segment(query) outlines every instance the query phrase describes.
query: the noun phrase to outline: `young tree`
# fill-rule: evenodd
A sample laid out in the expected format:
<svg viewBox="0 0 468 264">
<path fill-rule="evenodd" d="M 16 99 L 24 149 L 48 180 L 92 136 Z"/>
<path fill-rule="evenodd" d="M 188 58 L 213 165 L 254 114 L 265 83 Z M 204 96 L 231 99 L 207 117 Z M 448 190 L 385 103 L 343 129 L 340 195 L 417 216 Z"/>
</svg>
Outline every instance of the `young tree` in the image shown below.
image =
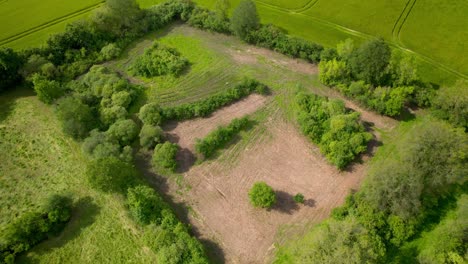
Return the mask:
<svg viewBox="0 0 468 264">
<path fill-rule="evenodd" d="M 160 106 L 156 103 L 149 103 L 140 108 L 140 110 L 138 116 L 143 123 L 147 125 L 159 126 L 162 122 L 161 110 Z"/>
<path fill-rule="evenodd" d="M 34 74 L 32 78 L 34 89 L 38 97 L 38 99 L 47 104 L 51 104 L 55 99 L 57 99 L 63 95 L 65 91 L 59 82 L 58 82 L 54 80 L 49 80 L 41 75 L 39 74 Z"/>
<path fill-rule="evenodd" d="M 154 167 L 168 169 L 174 172 L 177 166 L 176 157 L 178 146 L 179 145 L 168 142 L 164 142 L 166 143 L 156 145 L 153 155 L 152 162 Z"/>
<path fill-rule="evenodd" d="M 250 190 L 249 192 L 249 196 L 251 204 L 255 207 L 269 208 L 273 206 L 275 204 L 276 200 L 276 195 L 273 189 L 268 185 L 264 182 L 256 182 Z"/>
<path fill-rule="evenodd" d="M 140 185 L 133 188 L 129 188 L 127 194 L 127 202 L 130 212 L 135 219 L 139 222 L 143 224 L 148 224 L 152 222 L 156 222 L 161 216 L 161 212 L 163 208 L 164 203 L 161 197 L 157 195 L 153 189 L 147 186 Z"/>
<path fill-rule="evenodd" d="M 255 3 L 251 0 L 242 0 L 233 12 L 231 20 L 232 29 L 234 33 L 242 39 L 245 39 L 248 33 L 258 28 L 260 23 Z"/>
<path fill-rule="evenodd" d="M 120 120 L 110 126 L 107 132 L 106 132 L 108 136 L 112 139 L 117 140 L 121 145 L 122 146 L 129 145 L 135 138 L 138 134 L 138 128 L 134 121 L 130 119 L 126 119 L 128 120 Z"/>
<path fill-rule="evenodd" d="M 293 197 L 295 198 L 293 198 L 296 203 L 304 203 L 305 199 L 304 200 L 304 195 L 302 193 L 298 193 Z"/>
<path fill-rule="evenodd" d="M 214 7 L 217 17 L 218 20 L 223 21 L 227 19 L 228 17 L 228 11 L 230 7 L 230 3 L 229 0 L 217 0 L 215 3 L 215 7 Z"/>
<path fill-rule="evenodd" d="M 142 128 L 139 135 L 140 143 L 141 147 L 149 149 L 152 148 L 157 144 L 162 143 L 164 138 L 164 133 L 162 129 L 158 126 L 146 125 L 145 123 Z"/>
</svg>

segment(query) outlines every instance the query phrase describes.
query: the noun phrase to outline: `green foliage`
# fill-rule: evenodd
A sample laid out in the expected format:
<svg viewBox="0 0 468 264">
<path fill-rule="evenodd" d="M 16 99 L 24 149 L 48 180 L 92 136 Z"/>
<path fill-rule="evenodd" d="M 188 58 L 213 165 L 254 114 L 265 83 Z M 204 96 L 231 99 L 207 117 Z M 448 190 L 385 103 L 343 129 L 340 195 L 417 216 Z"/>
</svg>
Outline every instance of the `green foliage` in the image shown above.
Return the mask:
<svg viewBox="0 0 468 264">
<path fill-rule="evenodd" d="M 165 120 L 181 120 L 207 116 L 222 107 L 239 100 L 255 92 L 263 94 L 267 92 L 266 86 L 253 79 L 245 79 L 243 82 L 230 89 L 228 89 L 221 93 L 219 93 L 201 101 L 187 104 L 183 104 L 176 106 L 162 109 L 162 115 Z"/>
<path fill-rule="evenodd" d="M 200 7 L 196 7 L 192 12 L 188 21 L 187 21 L 189 25 L 202 29 L 221 33 L 230 34 L 231 32 L 230 24 L 225 11 L 221 10 L 222 6 L 217 12 L 213 12 L 209 10 Z M 227 0 L 220 0 L 219 2 L 224 3 L 222 4 L 228 3 Z"/>
<path fill-rule="evenodd" d="M 111 125 L 106 133 L 110 138 L 119 142 L 121 146 L 130 145 L 136 137 L 138 134 L 138 128 L 134 121 L 130 119 L 126 119 L 128 120 L 120 120 Z"/>
<path fill-rule="evenodd" d="M 390 214 L 398 216 L 405 220 L 419 215 L 426 208 L 430 208 L 438 198 L 444 195 L 449 191 L 449 187 L 454 184 L 464 184 L 468 170 L 467 165 L 468 141 L 463 132 L 455 130 L 442 122 L 430 122 L 426 124 L 418 126 L 402 143 L 401 151 L 397 154 L 401 159 L 388 159 L 377 167 L 369 176 L 366 188 L 366 199 L 377 208 Z"/>
<path fill-rule="evenodd" d="M 468 195 L 464 194 L 459 198 L 456 210 L 451 212 L 432 230 L 426 233 L 424 233 L 422 237 L 423 241 L 421 246 L 421 250 L 418 256 L 418 261 L 425 264 L 446 263 L 455 263 L 457 264 L 466 263 L 467 258 L 466 254 L 467 250 L 466 240 L 466 236 L 468 229 Z"/>
<path fill-rule="evenodd" d="M 45 204 L 37 211 L 32 211 L 25 213 L 19 217 L 6 228 L 1 236 L 0 253 L 0 262 L 5 263 L 13 263 L 16 255 L 28 250 L 40 242 L 48 238 L 49 235 L 56 234 L 62 230 L 66 222 L 68 222 L 71 216 L 72 205 L 72 201 L 68 196 L 56 195 L 52 195 L 47 200 Z"/>
<path fill-rule="evenodd" d="M 262 26 L 257 30 L 249 32 L 245 39 L 248 42 L 263 47 L 268 48 L 286 55 L 296 58 L 300 58 L 313 63 L 320 61 L 321 55 L 323 48 L 321 45 L 298 38 L 287 35 L 285 31 L 273 25 L 269 24 L 269 25 Z"/>
<path fill-rule="evenodd" d="M 251 0 L 242 0 L 239 4 L 234 10 L 232 14 L 231 20 L 231 24 L 233 32 L 242 39 L 246 39 L 248 33 L 258 28 L 260 23 L 255 3 Z"/>
<path fill-rule="evenodd" d="M 343 102 L 339 100 L 333 100 L 315 95 L 298 94 L 296 97 L 296 102 L 298 106 L 297 119 L 303 133 L 311 140 L 320 146 L 320 150 L 332 164 L 336 165 L 339 169 L 343 169 L 361 153 L 365 152 L 367 148 L 367 144 L 372 138 L 371 134 L 365 132 L 364 126 L 359 121 L 360 114 L 356 112 L 350 113 L 346 113 L 346 109 Z"/>
<path fill-rule="evenodd" d="M 359 79 L 374 85 L 378 85 L 382 83 L 384 76 L 385 71 L 390 60 L 391 55 L 391 51 L 388 45 L 384 41 L 382 38 L 377 40 L 371 40 L 365 43 L 357 49 L 353 51 L 350 57 L 349 62 L 349 66 L 352 74 Z"/>
<path fill-rule="evenodd" d="M 121 54 L 122 50 L 114 43 L 111 43 L 103 47 L 102 48 L 100 52 L 101 55 L 103 60 L 110 60 L 116 58 Z"/>
<path fill-rule="evenodd" d="M 175 144 L 168 142 L 164 142 L 166 143 L 159 144 L 155 147 L 152 159 L 152 164 L 157 168 L 163 168 L 168 169 L 172 171 L 175 171 L 176 167 L 177 167 L 176 156 L 178 149 L 179 148 L 177 144 Z"/>
<path fill-rule="evenodd" d="M 162 129 L 158 126 L 146 125 L 145 123 L 141 129 L 139 135 L 140 145 L 144 148 L 149 149 L 153 148 L 158 144 L 163 142 L 164 138 L 164 133 Z"/>
<path fill-rule="evenodd" d="M 195 150 L 199 155 L 201 159 L 205 159 L 209 158 L 219 149 L 225 146 L 229 142 L 243 129 L 249 124 L 249 119 L 246 117 L 239 119 L 233 119 L 230 124 L 224 127 L 220 126 L 215 130 L 211 132 L 203 139 L 196 139 Z"/>
<path fill-rule="evenodd" d="M 86 138 L 83 142 L 82 147 L 83 152 L 91 159 L 100 159 L 109 157 L 113 157 L 121 159 L 122 161 L 131 162 L 133 161 L 133 152 L 131 146 L 120 143 L 117 137 L 109 135 L 109 133 L 105 132 L 101 132 L 96 129 L 90 132 L 90 136 Z"/>
<path fill-rule="evenodd" d="M 321 61 L 319 65 L 319 78 L 322 83 L 330 86 L 334 86 L 342 83 L 346 83 L 349 81 L 350 73 L 347 67 L 345 62 L 341 61 L 338 61 L 335 59 L 328 61 Z"/>
<path fill-rule="evenodd" d="M 305 199 L 304 200 L 304 195 L 301 193 L 297 193 L 293 198 L 296 203 L 304 203 Z"/>
<path fill-rule="evenodd" d="M 131 67 L 131 71 L 134 75 L 143 76 L 148 78 L 156 76 L 171 74 L 177 77 L 189 64 L 188 60 L 180 56 L 180 55 L 176 50 L 171 48 L 165 47 L 155 42 L 150 48 L 146 49 L 143 55 L 137 58 Z"/>
<path fill-rule="evenodd" d="M 76 98 L 69 96 L 59 100 L 57 103 L 57 111 L 58 117 L 62 124 L 62 128 L 65 133 L 71 136 L 76 139 L 81 139 L 86 137 L 91 129 L 95 127 L 97 123 L 95 116 L 92 110 L 88 105 L 84 104 Z"/>
<path fill-rule="evenodd" d="M 365 228 L 355 218 L 351 218 L 343 221 L 330 220 L 315 227 L 312 232 L 298 242 L 293 251 L 294 254 L 285 250 L 278 251 L 276 259 L 274 263 L 347 263 L 379 263 L 385 255 L 385 247 L 380 238 Z"/>
<path fill-rule="evenodd" d="M 140 108 L 138 116 L 139 118 L 143 123 L 143 124 L 148 125 L 158 126 L 162 124 L 162 122 L 161 109 L 159 105 L 155 103 L 148 103 Z"/>
<path fill-rule="evenodd" d="M 60 83 L 54 80 L 49 80 L 41 75 L 37 74 L 34 74 L 32 78 L 34 89 L 38 97 L 38 99 L 45 103 L 50 104 L 55 100 L 62 96 L 65 92 L 63 88 Z"/>
<path fill-rule="evenodd" d="M 468 81 L 463 80 L 459 80 L 455 85 L 450 87 L 446 87 L 438 91 L 437 95 L 433 102 L 433 111 L 434 115 L 449 122 L 453 125 L 464 128 L 466 132 L 468 129 Z"/>
<path fill-rule="evenodd" d="M 23 60 L 16 52 L 9 48 L 0 48 L 0 91 L 5 90 L 11 86 L 13 86 L 18 83 L 21 79 L 21 74 L 20 76 L 19 71 L 23 64 Z"/>
<path fill-rule="evenodd" d="M 252 187 L 249 192 L 248 194 L 249 196 L 250 202 L 254 207 L 269 208 L 273 206 L 275 204 L 276 200 L 276 195 L 273 189 L 268 185 L 264 182 L 256 182 Z"/>
<path fill-rule="evenodd" d="M 113 157 L 108 157 L 104 158 L 91 160 L 87 165 L 86 174 L 90 186 L 100 191 L 107 192 L 117 192 L 122 193 L 126 191 L 135 181 L 138 175 L 136 169 L 130 164 L 117 158 Z"/>
<path fill-rule="evenodd" d="M 161 211 L 166 207 L 161 197 L 157 195 L 153 189 L 147 186 L 139 185 L 128 189 L 127 196 L 127 204 L 129 208 L 130 213 L 136 220 L 138 222 L 142 224 L 161 223 Z"/>
</svg>

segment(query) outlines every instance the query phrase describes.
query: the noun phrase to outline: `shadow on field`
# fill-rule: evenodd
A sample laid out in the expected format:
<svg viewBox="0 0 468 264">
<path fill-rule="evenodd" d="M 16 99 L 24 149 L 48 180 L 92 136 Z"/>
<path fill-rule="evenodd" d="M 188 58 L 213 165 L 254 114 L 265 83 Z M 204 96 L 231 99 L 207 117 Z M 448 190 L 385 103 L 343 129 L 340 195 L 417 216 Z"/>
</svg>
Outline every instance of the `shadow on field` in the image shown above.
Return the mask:
<svg viewBox="0 0 468 264">
<path fill-rule="evenodd" d="M 95 219 L 98 214 L 100 209 L 95 203 L 91 197 L 85 197 L 79 199 L 74 205 L 74 210 L 73 210 L 71 219 L 66 225 L 63 231 L 56 236 L 49 237 L 49 239 L 35 247 L 33 249 L 37 254 L 41 255 L 51 251 L 56 248 L 60 248 L 76 238 L 80 235 L 82 231 L 95 222 Z M 18 263 L 36 263 L 37 261 L 31 257 L 23 255 L 18 258 Z"/>
<path fill-rule="evenodd" d="M 275 210 L 286 214 L 291 214 L 295 211 L 299 210 L 301 204 L 298 203 L 294 201 L 294 195 L 292 195 L 286 192 L 282 191 L 276 191 L 276 198 L 277 202 L 276 203 L 271 209 L 271 210 Z M 306 199 L 303 204 L 304 206 L 313 207 L 315 206 L 315 200 L 311 199 Z"/>
<path fill-rule="evenodd" d="M 9 91 L 0 92 L 0 122 L 3 122 L 10 115 L 14 108 L 16 103 L 16 100 L 23 97 L 34 96 L 34 92 L 30 89 L 25 87 L 16 87 L 11 89 L 14 89 Z"/>
<path fill-rule="evenodd" d="M 180 221 L 190 226 L 191 226 L 191 232 L 203 245 L 210 260 L 210 263 L 225 263 L 225 258 L 224 253 L 221 247 L 214 241 L 200 237 L 200 232 L 194 227 L 190 225 L 189 215 L 191 210 L 191 208 L 182 202 L 178 203 L 174 202 L 175 198 L 169 194 L 169 185 L 167 177 L 155 173 L 151 168 L 151 154 L 148 152 L 140 152 L 135 156 L 137 167 L 151 187 L 155 189 L 163 198 L 165 202 L 169 204 Z"/>
</svg>

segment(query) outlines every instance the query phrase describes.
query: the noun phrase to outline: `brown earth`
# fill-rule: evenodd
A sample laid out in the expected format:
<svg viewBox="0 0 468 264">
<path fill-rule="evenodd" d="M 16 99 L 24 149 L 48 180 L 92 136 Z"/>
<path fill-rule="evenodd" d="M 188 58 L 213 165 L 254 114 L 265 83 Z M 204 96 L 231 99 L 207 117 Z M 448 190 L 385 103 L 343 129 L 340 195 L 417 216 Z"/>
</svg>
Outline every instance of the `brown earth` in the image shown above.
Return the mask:
<svg viewBox="0 0 468 264">
<path fill-rule="evenodd" d="M 205 241 L 215 241 L 220 249 L 216 259 L 228 263 L 264 263 L 273 250 L 277 232 L 284 225 L 304 225 L 311 222 L 315 223 L 328 217 L 331 209 L 341 204 L 351 189 L 357 189 L 365 174 L 366 165 L 357 164 L 347 171 L 341 172 L 327 162 L 316 147 L 300 134 L 295 126 L 283 120 L 277 110 L 262 126 L 266 127 L 266 132 L 259 129 L 251 131 L 249 142 L 237 153 L 234 147 L 229 148 L 217 159 L 187 168 L 183 176 L 184 182 L 190 186 L 189 190 L 181 193 L 180 187 L 175 184 L 169 184 L 167 191 L 179 203 L 183 203 L 192 209 L 188 220 L 195 230 L 199 238 Z M 188 121 L 167 127 L 173 141 L 178 142 L 188 153 L 192 153 L 194 139 L 205 135 L 218 125 L 227 123 L 234 118 L 253 112 L 265 104 L 266 98 L 256 95 L 218 111 L 208 118 Z M 274 188 L 277 194 L 278 204 L 270 210 L 256 209 L 249 204 L 248 191 L 256 181 L 265 181 Z M 304 205 L 297 205 L 292 198 L 297 193 L 304 194 L 306 201 Z M 182 151 L 181 162 L 185 162 L 186 157 Z"/>
</svg>

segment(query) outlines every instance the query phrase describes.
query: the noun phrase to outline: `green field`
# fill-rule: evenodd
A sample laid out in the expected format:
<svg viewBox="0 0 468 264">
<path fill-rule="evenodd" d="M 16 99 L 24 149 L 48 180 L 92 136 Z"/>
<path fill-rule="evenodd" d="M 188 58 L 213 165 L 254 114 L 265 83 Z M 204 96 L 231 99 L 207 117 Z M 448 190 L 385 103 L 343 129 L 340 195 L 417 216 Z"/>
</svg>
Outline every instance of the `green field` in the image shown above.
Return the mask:
<svg viewBox="0 0 468 264">
<path fill-rule="evenodd" d="M 263 23 L 273 23 L 287 30 L 291 34 L 328 46 L 333 46 L 347 38 L 351 38 L 360 43 L 367 39 L 377 36 L 383 37 L 392 44 L 414 54 L 420 63 L 420 74 L 429 81 L 440 83 L 450 83 L 459 78 L 468 78 L 468 56 L 465 44 L 468 40 L 468 20 L 464 19 L 464 15 L 468 10 L 468 4 L 461 0 L 448 2 L 439 0 L 416 1 L 412 0 L 380 1 L 353 1 L 334 0 L 330 1 L 310 0 L 287 1 L 283 0 L 263 0 L 256 3 Z M 19 49 L 42 44 L 50 34 L 62 31 L 67 23 L 86 16 L 102 1 L 98 0 L 88 0 L 83 2 L 63 3 L 56 0 L 48 0 L 47 4 L 34 0 L 17 2 L 7 1 L 0 3 L 0 23 L 2 30 L 0 36 L 0 46 L 7 46 Z M 147 7 L 162 2 L 162 0 L 139 0 L 141 7 Z M 198 4 L 210 8 L 214 7 L 215 0 L 194 0 Z M 240 0 L 231 0 L 231 9 L 238 4 Z M 451 34 L 449 29 L 457 28 L 458 34 Z M 40 12 L 31 6 L 42 8 Z M 50 5 L 56 8 L 50 9 Z"/>
<path fill-rule="evenodd" d="M 54 193 L 70 193 L 78 205 L 70 222 L 60 236 L 51 238 L 38 246 L 32 251 L 18 258 L 20 263 L 130 263 L 147 263 L 156 261 L 152 251 L 144 249 L 139 227 L 127 216 L 123 199 L 118 196 L 103 194 L 90 189 L 84 176 L 85 161 L 78 143 L 62 133 L 60 125 L 52 108 L 40 102 L 30 89 L 20 89 L 1 95 L 0 100 L 0 177 L 0 191 L 2 195 L 0 202 L 0 233 L 6 223 L 25 212 L 37 208 L 44 199 Z"/>
</svg>

